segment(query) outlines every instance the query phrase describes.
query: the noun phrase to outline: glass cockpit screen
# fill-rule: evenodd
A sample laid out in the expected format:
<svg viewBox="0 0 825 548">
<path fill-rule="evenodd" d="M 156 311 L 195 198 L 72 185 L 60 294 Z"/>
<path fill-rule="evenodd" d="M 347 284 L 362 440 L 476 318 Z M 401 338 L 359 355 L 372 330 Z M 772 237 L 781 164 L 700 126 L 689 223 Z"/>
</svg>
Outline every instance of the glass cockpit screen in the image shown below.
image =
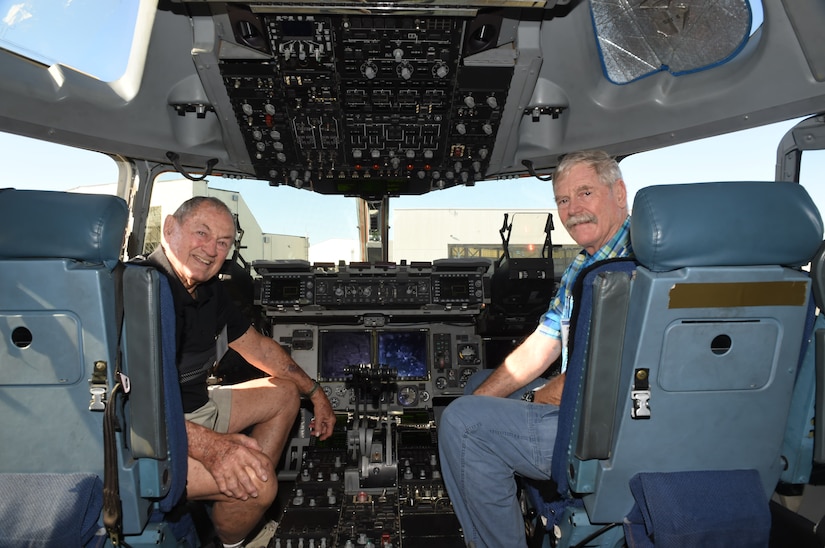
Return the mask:
<svg viewBox="0 0 825 548">
<path fill-rule="evenodd" d="M 413 331 L 377 331 L 377 363 L 397 370 L 399 379 L 426 379 L 428 375 L 427 359 L 428 355 L 427 340 L 427 330 L 415 330 Z"/>
<path fill-rule="evenodd" d="M 371 332 L 367 331 L 339 330 L 331 330 L 319 332 L 319 378 L 326 381 L 345 380 L 348 376 L 346 367 L 371 363 Z"/>
<path fill-rule="evenodd" d="M 348 367 L 369 364 L 376 368 L 380 366 L 396 370 L 398 379 L 417 380 L 424 380 L 428 379 L 428 330 L 422 330 L 336 330 L 330 329 L 319 331 L 319 379 L 326 381 L 343 381 L 349 378 Z"/>
</svg>

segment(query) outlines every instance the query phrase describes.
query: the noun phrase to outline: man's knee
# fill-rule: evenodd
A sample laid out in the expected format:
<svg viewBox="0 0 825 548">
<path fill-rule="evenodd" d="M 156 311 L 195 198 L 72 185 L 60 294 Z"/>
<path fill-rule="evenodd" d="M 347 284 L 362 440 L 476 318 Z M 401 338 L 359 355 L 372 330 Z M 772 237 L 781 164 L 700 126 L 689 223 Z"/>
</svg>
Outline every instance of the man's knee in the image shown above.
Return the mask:
<svg viewBox="0 0 825 548">
<path fill-rule="evenodd" d="M 232 411 L 234 427 L 242 429 L 276 419 L 280 422 L 284 416 L 288 420 L 294 420 L 300 407 L 300 395 L 295 384 L 291 382 L 268 377 L 229 387 L 232 391 Z"/>
<path fill-rule="evenodd" d="M 269 378 L 270 385 L 272 389 L 272 393 L 266 399 L 271 402 L 275 401 L 282 412 L 291 415 L 296 415 L 301 404 L 301 395 L 296 385 L 292 382 L 279 379 Z"/>
<path fill-rule="evenodd" d="M 286 391 L 285 402 L 285 409 L 296 416 L 301 404 L 301 396 L 297 386 L 293 383 L 288 383 L 288 388 Z"/>
<path fill-rule="evenodd" d="M 256 503 L 265 508 L 269 508 L 275 500 L 277 495 L 279 486 L 276 474 L 272 473 L 266 481 L 258 481 L 258 497 L 256 497 Z"/>
<path fill-rule="evenodd" d="M 447 442 L 454 441 L 460 433 L 468 428 L 477 417 L 477 397 L 471 396 L 464 396 L 458 398 L 449 404 L 443 412 L 438 430 L 439 434 L 439 439 Z"/>
<path fill-rule="evenodd" d="M 266 481 L 262 480 L 257 474 L 253 474 L 253 482 L 257 491 L 257 497 L 248 497 L 247 502 L 251 505 L 267 508 L 273 503 L 277 495 L 279 486 L 276 473 L 268 473 Z M 274 471 L 275 465 L 267 455 L 263 454 L 258 456 L 266 461 L 264 468 L 269 471 Z"/>
<path fill-rule="evenodd" d="M 273 475 L 266 482 L 259 480 L 255 481 L 258 493 L 256 497 L 250 497 L 245 500 L 239 499 L 222 499 L 216 502 L 212 514 L 212 520 L 217 534 L 225 542 L 235 542 L 249 533 L 265 514 L 274 502 L 278 491 L 277 479 Z"/>
</svg>

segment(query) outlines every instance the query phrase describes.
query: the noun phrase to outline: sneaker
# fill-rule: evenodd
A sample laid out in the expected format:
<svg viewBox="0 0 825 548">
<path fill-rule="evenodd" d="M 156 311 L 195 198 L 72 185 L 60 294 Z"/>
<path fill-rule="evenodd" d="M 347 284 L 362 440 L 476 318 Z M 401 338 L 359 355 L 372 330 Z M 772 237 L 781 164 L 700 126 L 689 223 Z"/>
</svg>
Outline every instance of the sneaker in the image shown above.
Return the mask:
<svg viewBox="0 0 825 548">
<path fill-rule="evenodd" d="M 271 540 L 277 531 L 278 523 L 272 520 L 270 520 L 263 525 L 255 537 L 246 543 L 244 544 L 245 548 L 268 548 Z"/>
</svg>

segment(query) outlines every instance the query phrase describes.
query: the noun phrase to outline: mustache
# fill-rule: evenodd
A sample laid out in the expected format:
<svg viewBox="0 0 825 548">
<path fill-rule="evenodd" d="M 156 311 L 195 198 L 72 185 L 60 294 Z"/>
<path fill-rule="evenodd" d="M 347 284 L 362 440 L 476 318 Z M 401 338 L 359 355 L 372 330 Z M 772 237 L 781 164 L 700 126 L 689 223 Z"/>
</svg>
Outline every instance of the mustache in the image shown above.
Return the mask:
<svg viewBox="0 0 825 548">
<path fill-rule="evenodd" d="M 582 213 L 582 214 L 570 216 L 565 223 L 565 228 L 570 229 L 580 224 L 587 223 L 592 223 L 597 224 L 597 218 L 594 214 L 590 213 Z"/>
</svg>

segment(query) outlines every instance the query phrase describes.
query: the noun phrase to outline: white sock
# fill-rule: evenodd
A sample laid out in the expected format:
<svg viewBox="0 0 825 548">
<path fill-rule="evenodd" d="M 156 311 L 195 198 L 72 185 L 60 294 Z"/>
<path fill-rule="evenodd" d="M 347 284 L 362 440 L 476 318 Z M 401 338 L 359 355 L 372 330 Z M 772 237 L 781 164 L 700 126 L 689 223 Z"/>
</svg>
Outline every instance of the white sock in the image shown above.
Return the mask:
<svg viewBox="0 0 825 548">
<path fill-rule="evenodd" d="M 240 548 L 243 546 L 244 540 L 240 540 L 242 541 L 236 543 L 230 544 L 223 543 L 223 547 L 226 548 Z"/>
</svg>

